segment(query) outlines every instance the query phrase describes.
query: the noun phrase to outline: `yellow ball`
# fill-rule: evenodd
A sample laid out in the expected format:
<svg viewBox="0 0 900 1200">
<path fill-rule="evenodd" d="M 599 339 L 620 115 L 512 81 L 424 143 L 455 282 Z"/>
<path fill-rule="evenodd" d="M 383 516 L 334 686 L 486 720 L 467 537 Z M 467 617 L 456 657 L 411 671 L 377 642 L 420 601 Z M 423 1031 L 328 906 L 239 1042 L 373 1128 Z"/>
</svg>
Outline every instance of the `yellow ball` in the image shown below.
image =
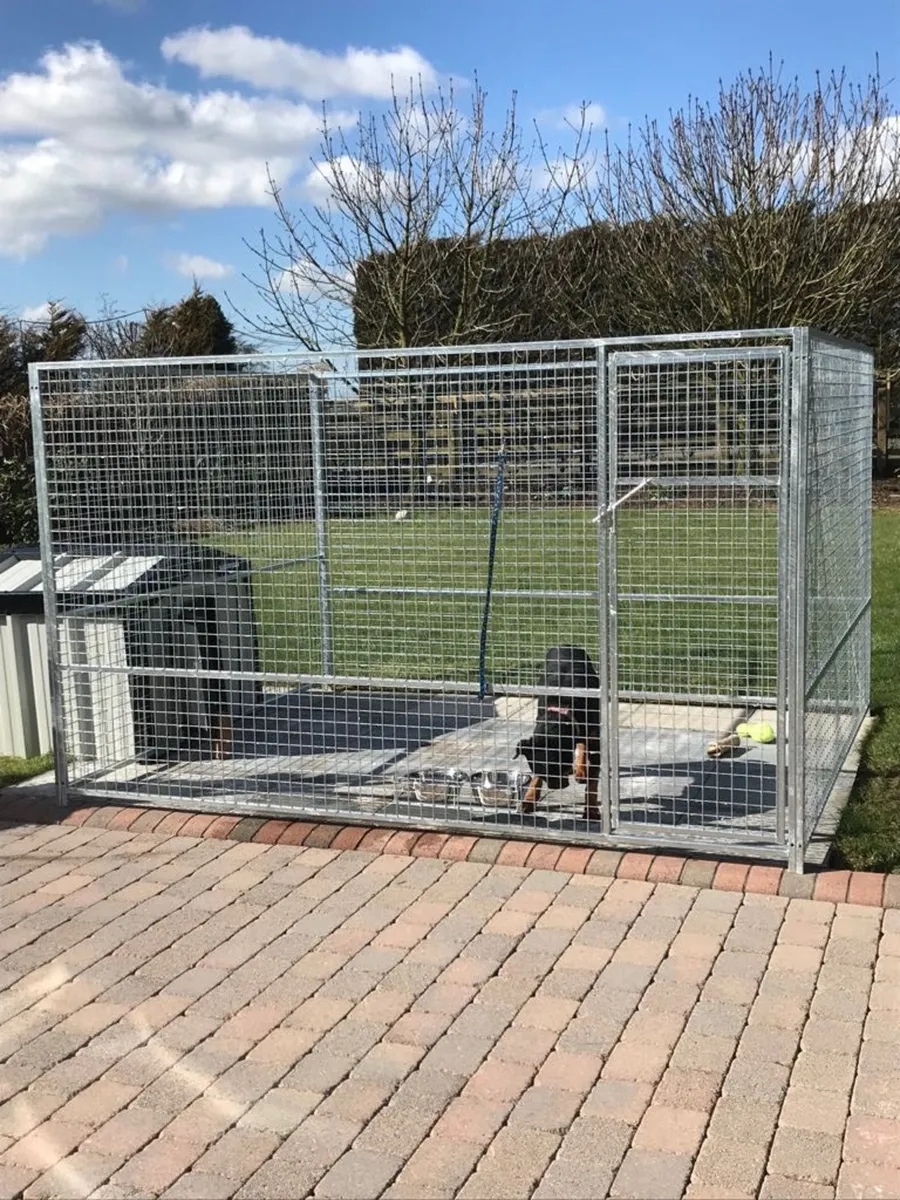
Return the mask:
<svg viewBox="0 0 900 1200">
<path fill-rule="evenodd" d="M 776 736 L 775 731 L 770 724 L 763 722 L 757 723 L 745 723 L 741 724 L 736 727 L 736 732 L 741 736 L 760 743 L 770 743 L 775 741 Z"/>
</svg>

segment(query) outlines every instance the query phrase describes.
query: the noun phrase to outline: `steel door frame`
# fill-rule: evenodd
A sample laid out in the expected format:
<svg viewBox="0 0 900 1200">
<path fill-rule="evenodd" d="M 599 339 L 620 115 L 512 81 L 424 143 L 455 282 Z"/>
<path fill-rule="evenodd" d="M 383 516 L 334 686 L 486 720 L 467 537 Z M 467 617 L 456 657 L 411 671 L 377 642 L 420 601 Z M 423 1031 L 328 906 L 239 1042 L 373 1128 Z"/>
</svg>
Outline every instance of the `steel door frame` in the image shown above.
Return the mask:
<svg viewBox="0 0 900 1200">
<path fill-rule="evenodd" d="M 796 838 L 795 788 L 789 786 L 787 735 L 789 716 L 789 647 L 796 604 L 792 602 L 794 589 L 787 586 L 790 568 L 791 478 L 791 438 L 798 436 L 790 401 L 797 391 L 792 370 L 793 347 L 772 345 L 705 348 L 668 348 L 660 350 L 607 350 L 606 345 L 600 348 L 598 450 L 601 522 L 598 550 L 601 605 L 601 712 L 603 720 L 603 761 L 599 790 L 604 834 L 624 836 L 644 833 L 684 843 L 708 844 L 708 831 L 632 822 L 623 821 L 620 814 L 619 779 L 619 612 L 618 551 L 619 515 L 626 503 L 652 480 L 641 481 L 622 496 L 617 496 L 619 471 L 619 401 L 617 375 L 622 366 L 641 366 L 668 363 L 700 364 L 773 360 L 780 363 L 778 458 L 778 473 L 765 481 L 778 490 L 777 539 L 777 600 L 776 711 L 779 734 L 776 744 L 775 836 L 770 843 L 787 851 Z M 742 838 L 723 833 L 721 841 L 741 843 Z"/>
</svg>

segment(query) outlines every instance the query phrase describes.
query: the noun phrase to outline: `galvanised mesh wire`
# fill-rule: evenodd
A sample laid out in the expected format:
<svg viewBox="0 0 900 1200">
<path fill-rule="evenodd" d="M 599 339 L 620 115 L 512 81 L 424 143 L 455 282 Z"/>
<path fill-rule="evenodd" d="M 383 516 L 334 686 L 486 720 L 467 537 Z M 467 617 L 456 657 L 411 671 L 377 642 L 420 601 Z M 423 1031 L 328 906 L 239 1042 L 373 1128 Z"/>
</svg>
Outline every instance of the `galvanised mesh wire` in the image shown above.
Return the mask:
<svg viewBox="0 0 900 1200">
<path fill-rule="evenodd" d="M 693 734 L 703 729 L 713 741 L 758 709 L 769 709 L 779 742 L 783 731 L 777 716 L 779 625 L 778 563 L 783 416 L 789 372 L 789 353 L 781 346 L 612 354 L 615 495 L 627 498 L 617 511 L 616 564 L 619 723 L 619 820 L 625 822 L 708 828 L 774 841 L 777 767 L 775 751 L 729 755 L 726 761 L 703 762 L 706 748 Z"/>
<path fill-rule="evenodd" d="M 791 375 L 790 330 L 694 337 L 285 356 L 40 365 L 32 374 L 50 646 L 58 692 L 59 770 L 89 795 L 237 813 L 291 814 L 590 841 L 617 838 L 785 855 L 784 769 L 787 527 L 783 494 Z M 774 745 L 743 739 L 720 757 L 708 751 L 747 719 L 773 723 Z M 818 645 L 844 624 L 845 610 L 809 624 Z"/>
<path fill-rule="evenodd" d="M 871 480 L 873 361 L 870 353 L 860 348 L 838 344 L 814 333 L 810 335 L 809 394 L 807 409 L 805 579 L 806 633 L 806 689 L 804 722 L 806 834 L 810 836 L 867 710 L 869 695 L 869 638 L 871 586 Z"/>
</svg>

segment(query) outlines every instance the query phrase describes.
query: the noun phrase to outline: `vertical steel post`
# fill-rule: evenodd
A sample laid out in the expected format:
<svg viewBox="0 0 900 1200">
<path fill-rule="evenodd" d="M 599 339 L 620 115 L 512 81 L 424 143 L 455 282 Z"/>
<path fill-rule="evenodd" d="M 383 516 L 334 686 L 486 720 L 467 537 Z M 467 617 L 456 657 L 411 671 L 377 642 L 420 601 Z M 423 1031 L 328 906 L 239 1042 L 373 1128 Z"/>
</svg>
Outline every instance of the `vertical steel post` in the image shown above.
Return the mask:
<svg viewBox="0 0 900 1200">
<path fill-rule="evenodd" d="M 790 499 L 792 483 L 790 467 L 792 378 L 792 356 L 786 349 L 780 359 L 781 383 L 780 387 L 777 539 L 776 569 L 777 605 L 776 694 L 776 837 L 780 845 L 787 845 L 788 784 L 787 773 L 788 750 L 787 745 L 789 683 L 788 678 L 789 650 L 791 643 L 790 608 L 787 581 L 792 568 L 790 549 Z"/>
<path fill-rule="evenodd" d="M 599 610 L 600 676 L 601 688 L 600 701 L 602 762 L 600 766 L 599 793 L 602 833 L 608 836 L 612 827 L 611 813 L 613 788 L 616 782 L 611 772 L 614 713 L 611 697 L 613 681 L 611 668 L 612 648 L 610 640 L 609 523 L 606 514 L 611 502 L 608 489 L 609 469 L 608 388 L 606 346 L 601 343 L 597 351 L 597 508 L 600 518 L 598 522 L 597 567 Z"/>
<path fill-rule="evenodd" d="M 788 804 L 788 861 L 790 870 L 802 873 L 804 868 L 806 833 L 805 808 L 806 626 L 807 573 L 806 554 L 806 507 L 810 388 L 810 336 L 808 328 L 800 328 L 793 331 L 789 483 L 789 546 L 784 584 L 788 594 L 790 653 L 788 673 L 788 737 L 787 782 Z"/>
<path fill-rule="evenodd" d="M 310 379 L 310 425 L 313 477 L 315 533 L 322 648 L 322 668 L 324 676 L 332 676 L 334 672 L 332 610 L 332 598 L 329 575 L 326 482 L 324 455 L 322 409 L 324 383 L 313 374 Z"/>
<path fill-rule="evenodd" d="M 39 535 L 42 570 L 42 582 L 49 675 L 49 691 L 51 706 L 52 743 L 56 782 L 57 805 L 62 808 L 66 807 L 69 780 L 64 707 L 62 697 L 60 666 L 58 614 L 53 555 L 53 542 L 47 466 L 46 439 L 40 382 L 39 364 L 31 363 L 28 368 L 30 405 L 34 451 Z"/>
<path fill-rule="evenodd" d="M 616 538 L 616 515 L 613 509 L 616 493 L 618 470 L 618 417 L 615 354 L 609 357 L 604 354 L 607 417 L 606 426 L 606 495 L 600 523 L 604 528 L 606 578 L 602 601 L 606 605 L 607 641 L 608 660 L 605 675 L 607 695 L 607 714 L 605 722 L 607 772 L 610 806 L 610 830 L 615 831 L 619 823 L 619 726 L 618 620 Z"/>
</svg>

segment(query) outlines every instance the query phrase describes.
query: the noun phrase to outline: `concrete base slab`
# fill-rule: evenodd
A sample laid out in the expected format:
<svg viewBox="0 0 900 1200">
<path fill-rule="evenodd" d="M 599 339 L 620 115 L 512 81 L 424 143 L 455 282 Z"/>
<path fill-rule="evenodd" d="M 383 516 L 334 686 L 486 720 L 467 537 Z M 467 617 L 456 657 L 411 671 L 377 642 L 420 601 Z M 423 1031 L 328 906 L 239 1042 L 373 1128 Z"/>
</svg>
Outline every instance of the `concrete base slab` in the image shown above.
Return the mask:
<svg viewBox="0 0 900 1200">
<path fill-rule="evenodd" d="M 417 800 L 410 775 L 422 771 L 528 770 L 526 760 L 516 756 L 517 743 L 532 731 L 536 701 L 510 696 L 481 702 L 472 697 L 293 692 L 267 699 L 261 723 L 236 730 L 234 756 L 225 760 L 151 764 L 132 762 L 108 769 L 82 770 L 72 789 L 92 797 L 232 812 L 353 818 L 371 815 L 400 821 L 463 824 L 487 832 L 496 827 L 567 832 L 576 837 L 599 832 L 583 821 L 584 785 L 571 782 L 564 790 L 546 792 L 535 815 L 521 815 L 515 795 L 502 803 L 484 805 L 466 780 L 450 803 Z M 653 841 L 655 829 L 689 846 L 692 838 L 722 842 L 722 848 L 776 847 L 775 788 L 777 746 L 744 741 L 731 756 L 713 760 L 706 755 L 707 743 L 729 732 L 740 720 L 773 720 L 773 713 L 713 705 L 620 704 L 618 795 L 613 798 L 613 839 Z M 858 749 L 872 723 L 865 722 L 812 836 L 807 860 L 819 864 L 825 859 L 858 768 Z"/>
</svg>

